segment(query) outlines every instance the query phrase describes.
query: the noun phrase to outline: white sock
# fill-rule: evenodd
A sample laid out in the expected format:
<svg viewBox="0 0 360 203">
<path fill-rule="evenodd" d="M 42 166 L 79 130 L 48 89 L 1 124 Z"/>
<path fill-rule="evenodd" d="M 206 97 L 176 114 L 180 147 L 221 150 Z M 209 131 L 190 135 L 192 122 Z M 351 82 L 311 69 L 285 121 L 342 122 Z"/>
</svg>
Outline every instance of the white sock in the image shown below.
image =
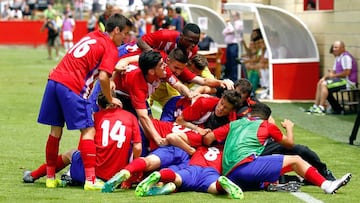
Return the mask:
<svg viewBox="0 0 360 203">
<path fill-rule="evenodd" d="M 331 181 L 327 180 L 325 180 L 321 185 L 321 189 L 325 190 L 325 189 L 329 187 L 331 183 Z"/>
</svg>

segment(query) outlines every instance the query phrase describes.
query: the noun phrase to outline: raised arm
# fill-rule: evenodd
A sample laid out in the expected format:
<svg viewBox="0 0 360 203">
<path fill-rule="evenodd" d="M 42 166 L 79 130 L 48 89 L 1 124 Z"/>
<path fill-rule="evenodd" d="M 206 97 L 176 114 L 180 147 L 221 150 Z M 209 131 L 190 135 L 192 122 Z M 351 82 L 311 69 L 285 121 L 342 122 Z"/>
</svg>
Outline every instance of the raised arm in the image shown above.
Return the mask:
<svg viewBox="0 0 360 203">
<path fill-rule="evenodd" d="M 152 48 L 144 41 L 140 38 L 137 40 L 137 46 L 145 52 L 148 51 L 152 50 Z"/>
</svg>

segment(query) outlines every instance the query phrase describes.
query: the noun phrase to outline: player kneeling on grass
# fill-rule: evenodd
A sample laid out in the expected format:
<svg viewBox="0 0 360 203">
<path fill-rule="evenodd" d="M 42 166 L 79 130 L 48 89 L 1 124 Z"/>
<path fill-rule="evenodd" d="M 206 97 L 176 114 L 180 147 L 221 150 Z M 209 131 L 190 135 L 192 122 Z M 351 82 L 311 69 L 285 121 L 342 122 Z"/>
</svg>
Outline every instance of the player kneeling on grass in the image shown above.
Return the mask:
<svg viewBox="0 0 360 203">
<path fill-rule="evenodd" d="M 120 108 L 112 108 L 113 106 L 108 103 L 104 95 L 100 92 L 98 99 L 98 104 L 102 110 L 94 114 L 94 118 L 96 134 L 95 133 L 96 156 L 96 177 L 102 180 L 109 180 L 117 172 L 125 167 L 128 163 L 129 158 L 132 151 L 134 159 L 141 155 L 141 140 L 138 122 L 135 116 L 128 112 Z M 69 150 L 69 151 L 58 156 L 56 164 L 56 172 L 61 170 L 71 163 L 70 171 L 71 181 L 83 184 L 85 183 L 85 174 L 84 165 L 81 156 L 81 152 L 77 150 Z M 23 181 L 26 183 L 32 183 L 36 180 L 46 175 L 46 164 L 44 164 L 34 171 L 24 171 Z M 99 190 L 103 187 L 104 183 L 103 181 L 96 187 L 92 187 L 91 190 Z M 59 186 L 65 186 L 64 181 L 57 179 L 56 180 Z"/>
</svg>

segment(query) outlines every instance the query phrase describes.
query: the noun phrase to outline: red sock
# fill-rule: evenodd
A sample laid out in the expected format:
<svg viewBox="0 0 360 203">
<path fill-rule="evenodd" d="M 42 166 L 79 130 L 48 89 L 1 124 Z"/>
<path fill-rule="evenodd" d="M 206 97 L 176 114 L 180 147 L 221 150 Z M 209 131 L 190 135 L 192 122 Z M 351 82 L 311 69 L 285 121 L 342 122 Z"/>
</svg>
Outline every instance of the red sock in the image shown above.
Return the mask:
<svg viewBox="0 0 360 203">
<path fill-rule="evenodd" d="M 35 180 L 40 178 L 41 177 L 45 176 L 47 173 L 47 169 L 46 171 L 47 166 L 46 164 L 42 164 L 39 168 L 31 172 L 31 175 Z M 64 163 L 61 155 L 59 155 L 57 159 L 56 166 L 56 172 L 57 172 L 63 169 L 66 165 Z"/>
<path fill-rule="evenodd" d="M 304 176 L 305 180 L 306 180 L 314 184 L 315 185 L 320 187 L 322 183 L 326 180 L 317 170 L 317 169 L 312 166 L 311 165 L 305 173 L 305 178 Z"/>
<path fill-rule="evenodd" d="M 280 175 L 283 175 L 289 172 L 293 171 L 293 170 L 291 166 L 292 165 L 289 165 L 281 169 Z"/>
<path fill-rule="evenodd" d="M 51 135 L 49 135 L 46 145 L 46 169 L 47 177 L 50 178 L 55 178 L 56 164 L 59 149 L 59 145 L 60 139 L 57 138 Z"/>
<path fill-rule="evenodd" d="M 221 185 L 217 179 L 216 184 L 216 190 L 220 193 L 226 193 L 226 192 Z"/>
<path fill-rule="evenodd" d="M 47 175 L 47 166 L 45 163 L 43 164 L 37 169 L 31 172 L 31 176 L 35 179 L 34 180 L 40 179 L 39 178 L 44 176 Z"/>
<path fill-rule="evenodd" d="M 144 172 L 145 171 L 147 166 L 145 160 L 141 158 L 138 158 L 134 159 L 131 163 L 130 162 L 127 166 L 126 165 L 124 169 L 128 170 L 130 173 L 131 174 Z"/>
<path fill-rule="evenodd" d="M 88 181 L 94 181 L 96 177 L 95 171 L 96 161 L 96 146 L 94 142 L 94 140 L 81 140 L 79 146 L 79 150 L 81 154 L 81 157 L 83 161 L 85 172 L 85 179 Z"/>
<path fill-rule="evenodd" d="M 170 169 L 165 168 L 167 169 L 162 169 L 159 171 L 161 176 L 160 181 L 165 182 L 163 183 L 173 182 L 175 181 L 176 175 L 174 171 Z"/>
</svg>

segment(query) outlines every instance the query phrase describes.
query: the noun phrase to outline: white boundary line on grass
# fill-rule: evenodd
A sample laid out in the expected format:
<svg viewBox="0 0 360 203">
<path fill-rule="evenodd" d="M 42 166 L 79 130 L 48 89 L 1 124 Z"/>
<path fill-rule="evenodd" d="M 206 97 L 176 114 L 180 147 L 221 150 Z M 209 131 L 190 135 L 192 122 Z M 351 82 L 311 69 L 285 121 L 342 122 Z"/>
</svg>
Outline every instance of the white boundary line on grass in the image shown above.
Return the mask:
<svg viewBox="0 0 360 203">
<path fill-rule="evenodd" d="M 312 203 L 325 203 L 322 201 L 317 199 L 306 193 L 300 192 L 290 192 L 290 194 L 291 194 L 299 199 L 305 201 L 303 202 Z"/>
<path fill-rule="evenodd" d="M 308 203 L 325 203 L 322 201 L 317 199 L 306 193 L 300 192 L 291 192 L 289 193 L 301 200 Z M 160 113 L 162 112 L 162 110 L 159 106 L 155 105 L 154 105 L 150 108 L 153 108 L 151 109 Z"/>
</svg>

